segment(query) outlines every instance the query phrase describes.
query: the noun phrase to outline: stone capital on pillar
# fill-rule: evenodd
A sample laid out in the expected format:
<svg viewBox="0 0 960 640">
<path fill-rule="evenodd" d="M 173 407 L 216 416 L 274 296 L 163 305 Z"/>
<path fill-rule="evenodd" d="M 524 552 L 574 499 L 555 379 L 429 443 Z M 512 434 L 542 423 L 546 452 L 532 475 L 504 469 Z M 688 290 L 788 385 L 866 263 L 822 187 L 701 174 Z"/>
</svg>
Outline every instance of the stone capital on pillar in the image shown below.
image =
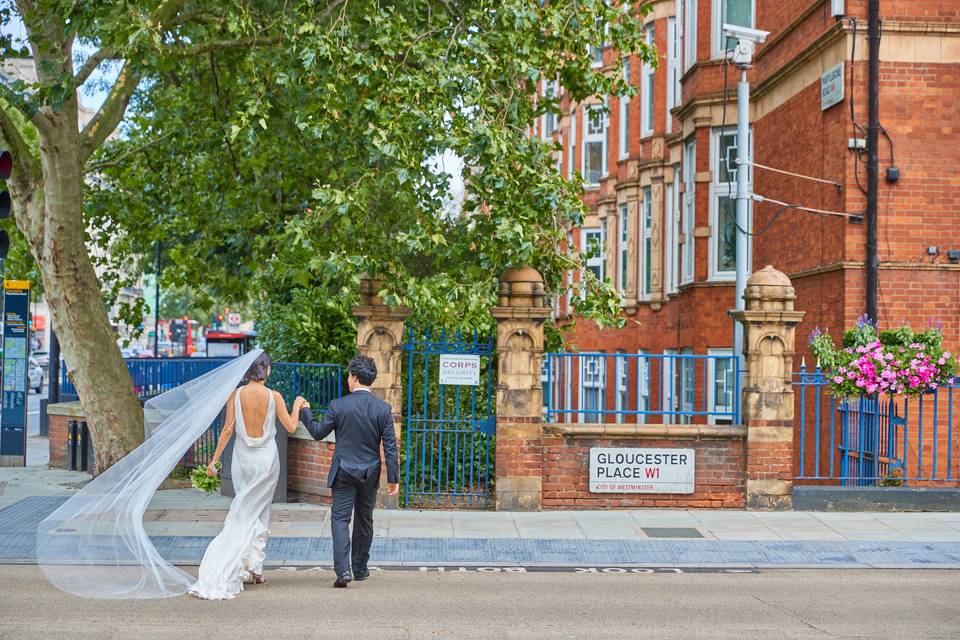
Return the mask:
<svg viewBox="0 0 960 640">
<path fill-rule="evenodd" d="M 788 277 L 770 265 L 753 274 L 747 282 L 744 297 L 746 310 L 734 312 L 732 316 L 744 326 L 743 352 L 745 364 L 741 409 L 742 419 L 747 428 L 747 507 L 758 509 L 788 509 L 792 507 L 794 397 L 791 382 L 795 343 L 795 328 L 806 314 L 794 310 L 795 291 Z"/>
<path fill-rule="evenodd" d="M 506 270 L 501 277 L 498 305 L 491 312 L 497 323 L 498 380 L 497 395 L 496 503 L 498 510 L 539 510 L 541 502 L 542 444 L 542 391 L 540 377 L 540 365 L 544 348 L 543 322 L 551 315 L 551 309 L 547 307 L 543 279 L 536 270 L 528 267 Z"/>
<path fill-rule="evenodd" d="M 398 445 L 401 439 L 402 378 L 402 349 L 405 319 L 409 314 L 409 308 L 392 308 L 385 304 L 379 294 L 383 287 L 384 278 L 365 275 L 361 276 L 360 291 L 360 304 L 351 309 L 357 322 L 357 353 L 373 358 L 377 368 L 377 377 L 371 387 L 371 393 L 391 405 Z M 387 508 L 397 508 L 397 498 L 390 497 L 382 487 L 379 496 L 381 503 Z"/>
</svg>

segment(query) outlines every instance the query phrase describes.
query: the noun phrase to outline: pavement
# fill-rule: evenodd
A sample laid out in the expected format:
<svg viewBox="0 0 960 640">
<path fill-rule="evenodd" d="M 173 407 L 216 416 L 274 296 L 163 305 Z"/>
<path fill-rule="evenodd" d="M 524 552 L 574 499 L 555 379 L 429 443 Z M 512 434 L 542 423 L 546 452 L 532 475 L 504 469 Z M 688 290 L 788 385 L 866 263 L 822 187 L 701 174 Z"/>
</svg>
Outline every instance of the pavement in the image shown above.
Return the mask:
<svg viewBox="0 0 960 640">
<path fill-rule="evenodd" d="M 723 567 L 742 568 L 799 567 L 863 568 L 960 568 L 960 513 L 755 512 L 740 510 L 647 510 L 526 512 L 379 510 L 375 513 L 375 536 L 371 562 L 383 567 L 454 566 L 673 567 Z M 35 561 L 34 532 L 38 523 L 90 479 L 88 474 L 32 466 L 0 470 L 0 563 L 28 564 Z M 209 541 L 220 531 L 230 499 L 189 489 L 158 490 L 145 515 L 145 527 L 161 554 L 182 566 L 198 564 Z M 274 504 L 267 561 L 270 566 L 319 566 L 331 562 L 330 509 L 317 504 Z"/>
<path fill-rule="evenodd" d="M 518 512 L 401 510 L 378 510 L 375 514 L 375 536 L 371 562 L 382 567 L 533 567 L 638 568 L 724 567 L 744 569 L 780 567 L 881 568 L 931 568 L 960 569 L 960 513 L 758 512 L 739 510 L 645 510 Z M 33 564 L 36 524 L 91 479 L 88 474 L 47 468 L 46 439 L 38 436 L 39 395 L 30 395 L 28 467 L 0 469 L 0 564 Z M 197 565 L 209 540 L 219 532 L 231 500 L 190 489 L 158 490 L 144 517 L 146 531 L 166 558 L 181 565 Z M 309 567 L 331 562 L 330 515 L 328 507 L 306 503 L 274 504 L 267 561 L 269 566 Z"/>
<path fill-rule="evenodd" d="M 67 595 L 50 587 L 36 566 L 0 566 L 0 639 L 203 638 L 207 640 L 257 638 L 308 638 L 369 639 L 422 638 L 468 640 L 510 639 L 667 638 L 734 640 L 853 638 L 896 639 L 956 638 L 960 619 L 958 574 L 948 571 L 781 570 L 752 573 L 622 573 L 381 571 L 347 589 L 332 589 L 333 573 L 327 570 L 268 569 L 266 584 L 251 586 L 235 600 L 211 603 L 186 596 L 157 600 L 90 600 Z"/>
</svg>

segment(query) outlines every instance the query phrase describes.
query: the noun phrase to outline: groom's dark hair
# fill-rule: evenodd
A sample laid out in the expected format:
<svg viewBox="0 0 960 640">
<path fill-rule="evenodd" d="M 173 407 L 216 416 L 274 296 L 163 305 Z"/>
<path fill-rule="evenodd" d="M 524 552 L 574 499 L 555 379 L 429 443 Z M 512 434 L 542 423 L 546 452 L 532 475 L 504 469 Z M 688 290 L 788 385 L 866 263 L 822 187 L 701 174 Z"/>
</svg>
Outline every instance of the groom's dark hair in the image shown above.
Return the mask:
<svg viewBox="0 0 960 640">
<path fill-rule="evenodd" d="M 348 364 L 348 373 L 354 375 L 362 386 L 369 386 L 373 383 L 377 376 L 377 370 L 375 362 L 370 356 L 358 355 L 351 360 Z"/>
<path fill-rule="evenodd" d="M 272 358 L 264 350 L 255 360 L 248 369 L 244 377 L 244 382 L 257 381 L 265 381 L 268 375 L 268 371 L 272 364 Z"/>
</svg>

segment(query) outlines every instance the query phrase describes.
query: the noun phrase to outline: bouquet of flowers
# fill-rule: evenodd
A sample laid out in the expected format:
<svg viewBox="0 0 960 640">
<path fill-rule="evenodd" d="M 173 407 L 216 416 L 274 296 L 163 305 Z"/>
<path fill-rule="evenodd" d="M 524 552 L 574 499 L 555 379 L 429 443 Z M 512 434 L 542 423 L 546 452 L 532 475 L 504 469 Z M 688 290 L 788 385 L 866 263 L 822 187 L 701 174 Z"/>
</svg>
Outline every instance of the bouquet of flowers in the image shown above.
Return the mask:
<svg viewBox="0 0 960 640">
<path fill-rule="evenodd" d="M 192 469 L 190 476 L 191 482 L 193 487 L 207 493 L 214 493 L 219 491 L 221 486 L 221 480 L 219 474 L 222 464 L 218 461 L 215 466 L 218 474 L 212 477 L 208 476 L 206 472 L 206 465 L 200 465 Z"/>
<path fill-rule="evenodd" d="M 836 346 L 830 336 L 815 329 L 810 337 L 810 346 L 829 385 L 832 396 L 845 398 L 866 394 L 880 393 L 913 396 L 935 391 L 941 384 L 952 384 L 960 366 L 952 354 L 942 349 L 942 334 L 937 328 L 915 333 L 908 327 L 882 331 L 866 316 L 860 316 L 855 327 L 844 332 L 840 347 Z"/>
</svg>

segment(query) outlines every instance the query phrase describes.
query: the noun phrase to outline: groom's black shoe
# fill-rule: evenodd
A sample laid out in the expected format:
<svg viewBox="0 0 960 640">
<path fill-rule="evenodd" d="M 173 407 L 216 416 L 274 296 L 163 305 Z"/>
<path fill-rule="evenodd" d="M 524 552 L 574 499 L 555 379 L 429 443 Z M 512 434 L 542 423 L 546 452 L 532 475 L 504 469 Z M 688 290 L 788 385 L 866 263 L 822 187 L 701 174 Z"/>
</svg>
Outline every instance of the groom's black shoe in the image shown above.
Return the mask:
<svg viewBox="0 0 960 640">
<path fill-rule="evenodd" d="M 349 571 L 337 576 L 333 586 L 336 588 L 346 588 L 352 580 L 350 572 Z"/>
<path fill-rule="evenodd" d="M 354 570 L 353 574 L 354 576 L 354 580 L 358 581 L 362 581 L 369 578 L 370 574 L 369 570 Z"/>
</svg>

